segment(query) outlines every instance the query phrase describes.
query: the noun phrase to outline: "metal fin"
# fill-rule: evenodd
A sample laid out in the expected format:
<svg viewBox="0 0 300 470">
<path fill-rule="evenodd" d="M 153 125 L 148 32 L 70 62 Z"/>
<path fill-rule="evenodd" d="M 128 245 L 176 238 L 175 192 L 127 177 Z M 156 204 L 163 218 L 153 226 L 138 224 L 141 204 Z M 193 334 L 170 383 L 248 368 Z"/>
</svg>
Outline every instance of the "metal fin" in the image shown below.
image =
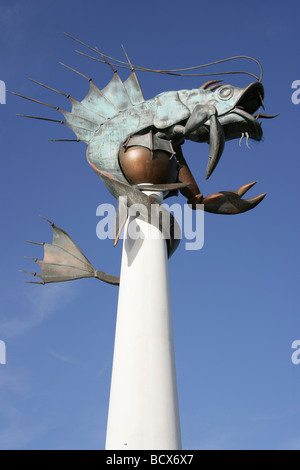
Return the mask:
<svg viewBox="0 0 300 470">
<path fill-rule="evenodd" d="M 70 98 L 70 99 L 72 106 L 72 114 L 78 116 L 82 118 L 100 125 L 104 122 L 105 122 L 106 118 L 90 109 L 85 107 L 82 103 L 72 98 Z"/>
<path fill-rule="evenodd" d="M 39 277 L 43 283 L 61 282 L 85 278 L 95 277 L 103 281 L 114 285 L 118 285 L 119 281 L 118 277 L 108 275 L 100 271 L 96 270 L 74 242 L 68 234 L 47 219 L 46 220 L 51 224 L 53 231 L 53 240 L 52 244 L 43 244 L 44 248 L 44 260 L 32 259 L 41 267 L 42 273 L 40 274 L 23 271 L 29 274 Z"/>
<path fill-rule="evenodd" d="M 145 101 L 141 87 L 138 79 L 134 71 L 132 71 L 130 75 L 124 83 L 124 86 L 131 101 L 133 105 L 136 105 L 141 103 Z"/>
<path fill-rule="evenodd" d="M 118 111 L 114 104 L 107 99 L 102 93 L 100 89 L 95 85 L 93 81 L 90 81 L 90 88 L 88 93 L 84 99 L 81 102 L 82 105 L 96 113 L 102 116 L 106 119 L 108 119 L 116 115 Z"/>
<path fill-rule="evenodd" d="M 99 128 L 100 124 L 90 121 L 67 111 L 61 110 L 61 112 L 64 116 L 66 120 L 65 124 L 76 134 L 77 138 L 87 143 L 92 139 L 95 133 Z"/>
<path fill-rule="evenodd" d="M 117 72 L 115 72 L 111 80 L 105 88 L 100 91 L 110 102 L 112 102 L 115 107 L 118 111 L 122 111 L 132 106 L 132 104 L 122 81 L 119 76 Z"/>
<path fill-rule="evenodd" d="M 119 180 L 104 172 L 98 169 L 93 167 L 112 195 L 117 199 L 121 197 L 126 198 L 127 207 L 129 208 L 133 205 L 140 204 L 145 210 L 145 214 L 140 214 L 145 216 L 145 220 L 149 223 L 153 223 L 152 215 L 155 219 L 156 212 L 161 215 L 158 220 L 159 221 L 158 226 L 159 230 L 163 233 L 167 243 L 168 255 L 170 258 L 178 246 L 180 241 L 181 233 L 180 227 L 172 214 L 165 209 L 163 205 L 159 205 L 154 198 L 145 194 L 136 186 L 132 186 Z M 158 210 L 156 211 L 151 209 L 154 204 Z"/>
</svg>

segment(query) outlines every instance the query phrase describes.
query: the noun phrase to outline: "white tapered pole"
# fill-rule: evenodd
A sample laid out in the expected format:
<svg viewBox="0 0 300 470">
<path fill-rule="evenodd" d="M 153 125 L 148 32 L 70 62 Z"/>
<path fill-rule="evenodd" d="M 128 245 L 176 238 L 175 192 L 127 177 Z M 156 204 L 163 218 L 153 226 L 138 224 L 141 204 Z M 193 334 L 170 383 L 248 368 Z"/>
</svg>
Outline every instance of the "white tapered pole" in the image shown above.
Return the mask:
<svg viewBox="0 0 300 470">
<path fill-rule="evenodd" d="M 167 250 L 166 243 L 158 229 L 142 220 L 130 217 L 125 227 L 122 258 L 114 354 L 109 407 L 106 442 L 106 450 L 135 449 L 158 450 L 165 449 L 176 450 L 181 449 L 181 441 L 175 365 L 170 297 Z M 137 226 L 145 235 L 145 239 L 132 239 L 132 235 L 137 233 Z"/>
</svg>

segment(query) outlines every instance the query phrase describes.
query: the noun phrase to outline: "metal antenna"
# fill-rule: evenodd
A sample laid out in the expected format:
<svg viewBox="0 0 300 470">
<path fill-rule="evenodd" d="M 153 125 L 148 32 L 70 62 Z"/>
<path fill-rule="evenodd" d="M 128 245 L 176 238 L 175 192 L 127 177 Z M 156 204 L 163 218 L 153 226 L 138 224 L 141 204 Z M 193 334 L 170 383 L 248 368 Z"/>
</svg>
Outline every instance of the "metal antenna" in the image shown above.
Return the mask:
<svg viewBox="0 0 300 470">
<path fill-rule="evenodd" d="M 97 53 L 101 55 L 101 56 L 104 60 L 105 63 L 111 67 L 114 73 L 117 73 L 117 71 L 107 59 L 105 55 L 102 53 L 100 51 L 97 47 L 94 48 L 90 46 L 76 38 L 67 33 L 64 32 L 64 34 L 72 39 L 77 42 L 92 50 Z"/>
<path fill-rule="evenodd" d="M 127 59 L 129 65 L 131 69 L 131 71 L 134 71 L 134 68 L 131 62 L 125 49 L 123 45 L 121 45 L 125 55 Z"/>
<path fill-rule="evenodd" d="M 260 82 L 261 82 L 263 75 L 263 70 L 260 62 L 256 59 L 250 56 L 241 55 L 239 56 L 234 56 L 216 61 L 196 66 L 184 68 L 176 69 L 162 70 L 152 69 L 144 67 L 131 64 L 127 57 L 128 62 L 130 66 L 130 69 L 134 68 L 135 70 L 152 72 L 170 75 L 179 76 L 206 76 L 215 75 L 238 74 L 245 74 L 249 75 L 253 77 Z M 202 74 L 195 74 L 179 73 L 193 70 L 218 64 L 237 59 L 245 59 L 250 60 L 256 63 L 260 70 L 260 78 L 256 75 L 246 71 L 235 71 L 214 73 Z M 93 51 L 101 55 L 105 62 L 115 71 L 113 65 L 125 68 L 129 68 L 126 62 L 113 58 L 107 55 L 100 52 L 98 48 L 94 48 L 67 33 L 63 33 L 68 37 L 81 44 Z M 95 60 L 98 60 L 83 53 L 80 53 Z M 114 62 L 118 62 L 113 64 L 108 61 L 108 59 Z M 128 55 L 125 53 L 126 57 Z"/>
</svg>

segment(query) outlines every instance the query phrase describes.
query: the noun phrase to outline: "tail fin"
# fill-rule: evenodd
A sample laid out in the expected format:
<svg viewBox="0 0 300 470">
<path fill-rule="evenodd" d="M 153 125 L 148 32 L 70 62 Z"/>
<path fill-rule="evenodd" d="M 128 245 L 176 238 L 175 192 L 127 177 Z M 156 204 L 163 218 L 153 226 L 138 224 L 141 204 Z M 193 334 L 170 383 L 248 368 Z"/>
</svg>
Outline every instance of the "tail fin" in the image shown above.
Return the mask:
<svg viewBox="0 0 300 470">
<path fill-rule="evenodd" d="M 119 277 L 109 275 L 101 271 L 96 270 L 74 242 L 68 234 L 47 219 L 46 220 L 51 224 L 53 231 L 53 240 L 52 244 L 41 243 L 44 247 L 44 259 L 42 260 L 31 258 L 34 261 L 41 267 L 42 273 L 29 273 L 41 279 L 41 282 L 33 282 L 31 283 L 43 284 L 68 281 L 78 279 L 94 277 L 104 282 L 114 285 L 119 285 Z M 27 273 L 27 271 L 21 271 Z"/>
</svg>

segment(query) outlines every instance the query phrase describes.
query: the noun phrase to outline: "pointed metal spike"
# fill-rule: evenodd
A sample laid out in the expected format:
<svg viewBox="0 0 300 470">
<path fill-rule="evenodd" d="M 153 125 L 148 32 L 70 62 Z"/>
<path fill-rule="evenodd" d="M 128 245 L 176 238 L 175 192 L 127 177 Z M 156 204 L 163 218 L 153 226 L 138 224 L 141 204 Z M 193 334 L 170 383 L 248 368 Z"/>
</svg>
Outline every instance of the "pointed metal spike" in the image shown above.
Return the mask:
<svg viewBox="0 0 300 470">
<path fill-rule="evenodd" d="M 55 89 L 38 81 L 31 78 L 28 79 L 35 83 L 50 90 L 62 95 L 68 98 L 70 98 L 70 95 Z"/>
<path fill-rule="evenodd" d="M 32 260 L 36 262 L 38 261 L 38 258 L 35 258 L 24 256 L 24 258 Z"/>
<path fill-rule="evenodd" d="M 48 139 L 48 142 L 81 142 L 81 140 L 79 139 Z"/>
<path fill-rule="evenodd" d="M 60 64 L 61 65 L 69 69 L 85 78 L 89 81 L 92 81 L 92 78 L 88 78 L 87 76 L 80 72 L 61 62 L 59 62 Z"/>
<path fill-rule="evenodd" d="M 248 203 L 249 207 L 250 205 L 250 209 L 251 209 L 257 206 L 265 197 L 267 193 L 264 193 L 260 195 L 253 198 L 244 200 L 245 203 Z"/>
<path fill-rule="evenodd" d="M 30 272 L 23 270 L 19 270 L 19 272 L 20 272 L 33 275 L 33 276 L 37 276 L 37 273 L 36 272 L 32 273 L 34 272 Z"/>
<path fill-rule="evenodd" d="M 16 114 L 17 116 L 29 118 L 40 120 L 51 121 L 49 122 L 54 122 L 62 124 L 65 124 L 65 122 L 61 120 L 56 120 L 48 118 L 39 117 L 35 116 L 20 114 Z"/>
<path fill-rule="evenodd" d="M 38 215 L 39 217 L 45 220 L 53 227 L 56 225 L 53 223 L 53 222 L 39 214 Z"/>
<path fill-rule="evenodd" d="M 26 283 L 35 284 L 43 285 L 47 284 L 43 281 L 37 282 L 39 281 L 34 282 L 36 281 L 23 281 Z"/>
<path fill-rule="evenodd" d="M 248 191 L 256 184 L 257 184 L 257 181 L 253 182 L 244 185 L 238 189 L 237 194 L 241 197 Z"/>
<path fill-rule="evenodd" d="M 40 104 L 44 105 L 56 110 L 60 110 L 60 108 L 55 106 L 50 105 L 41 101 L 31 98 L 28 97 L 14 92 L 10 91 L 7 90 L 8 93 L 15 95 L 28 100 Z"/>
<path fill-rule="evenodd" d="M 44 246 L 45 245 L 44 241 L 43 243 L 37 242 L 26 240 L 26 242 L 33 244 Z"/>
</svg>

